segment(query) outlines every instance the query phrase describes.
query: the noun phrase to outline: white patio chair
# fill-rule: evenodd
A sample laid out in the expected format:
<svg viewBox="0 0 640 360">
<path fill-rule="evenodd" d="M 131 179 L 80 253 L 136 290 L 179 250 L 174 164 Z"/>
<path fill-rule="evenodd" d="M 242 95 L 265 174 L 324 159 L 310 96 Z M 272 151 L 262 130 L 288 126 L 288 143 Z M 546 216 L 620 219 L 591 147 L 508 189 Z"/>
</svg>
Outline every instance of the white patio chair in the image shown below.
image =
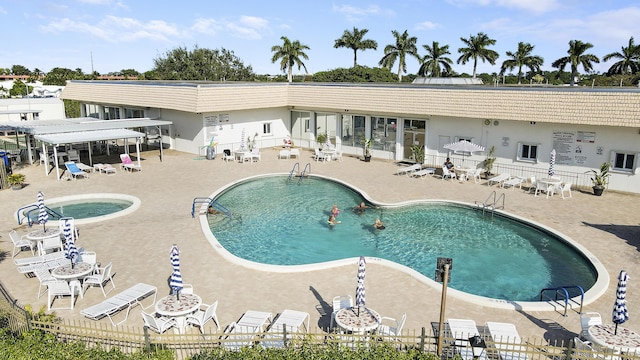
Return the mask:
<svg viewBox="0 0 640 360">
<path fill-rule="evenodd" d="M 41 243 L 39 243 L 39 251 L 42 256 L 50 252 L 61 251 L 63 250 L 62 242 L 59 235 L 57 234 L 43 239 Z"/>
<path fill-rule="evenodd" d="M 536 177 L 535 176 L 531 176 L 529 179 L 529 187 L 528 191 L 529 193 L 533 192 L 535 193 L 537 185 Z"/>
<path fill-rule="evenodd" d="M 80 158 L 78 150 L 72 149 L 71 149 L 67 151 L 67 155 L 68 161 L 79 162 L 80 162 Z"/>
<path fill-rule="evenodd" d="M 56 308 L 52 307 L 52 304 L 55 299 L 60 296 L 70 296 L 70 306 L 68 309 L 73 309 L 75 300 L 74 298 L 75 288 L 73 290 L 67 282 L 63 280 L 55 280 L 47 283 L 48 293 L 48 297 L 47 310 L 49 311 L 53 309 L 66 309 L 68 308 Z"/>
<path fill-rule="evenodd" d="M 323 152 L 318 149 L 315 149 L 315 155 L 314 155 L 316 162 L 321 161 L 326 162 L 327 158 L 327 157 Z"/>
<path fill-rule="evenodd" d="M 14 230 L 10 230 L 9 235 L 14 247 L 12 257 L 15 257 L 18 253 L 22 251 L 23 248 L 28 247 L 31 251 L 33 256 L 34 254 L 35 256 L 34 243 L 25 236 L 26 235 L 21 236 Z"/>
<path fill-rule="evenodd" d="M 179 292 L 182 294 L 192 294 L 194 293 L 194 289 L 192 284 L 183 284 L 183 287 L 181 291 Z"/>
<path fill-rule="evenodd" d="M 353 307 L 353 298 L 349 295 L 345 295 L 341 296 L 337 296 L 333 298 L 332 305 L 332 311 L 330 323 L 330 329 L 333 329 L 335 321 L 335 316 L 338 311 L 344 308 L 349 308 Z"/>
<path fill-rule="evenodd" d="M 79 231 L 77 227 L 76 229 L 75 223 L 75 219 L 72 217 L 61 217 L 58 222 L 59 226 L 60 234 L 61 239 L 64 239 L 64 232 L 65 222 L 69 223 L 71 228 L 73 239 L 76 242 L 79 236 Z"/>
<path fill-rule="evenodd" d="M 381 317 L 380 322 L 378 329 L 378 334 L 392 339 L 397 340 L 397 336 L 401 335 L 402 330 L 406 320 L 406 313 L 404 313 L 399 322 L 397 319 L 388 317 Z"/>
<path fill-rule="evenodd" d="M 38 293 L 38 298 L 39 298 L 48 290 L 47 286 L 49 283 L 57 281 L 57 279 L 51 275 L 51 273 L 48 269 L 42 268 L 44 269 L 38 269 L 33 271 L 40 284 L 39 286 Z M 44 287 L 44 292 L 43 290 Z"/>
<path fill-rule="evenodd" d="M 335 155 L 334 153 L 333 155 L 333 159 L 334 161 L 338 161 L 342 162 L 343 160 L 343 156 L 342 158 L 343 152 L 341 151 L 336 151 Z"/>
<path fill-rule="evenodd" d="M 260 148 L 258 147 L 254 147 L 251 151 L 248 157 L 249 162 L 258 161 L 262 160 L 261 159 Z"/>
<path fill-rule="evenodd" d="M 539 196 L 537 195 L 541 192 L 545 192 L 547 199 L 550 195 L 553 196 L 555 190 L 555 186 L 551 184 L 546 184 L 538 181 L 537 183 L 536 181 L 536 189 L 534 195 L 535 196 Z"/>
<path fill-rule="evenodd" d="M 81 262 L 88 263 L 93 265 L 94 269 L 93 273 L 96 273 L 98 270 L 97 256 L 95 252 L 91 251 L 83 251 L 79 253 L 79 256 L 78 261 Z"/>
<path fill-rule="evenodd" d="M 235 160 L 235 156 L 232 154 L 230 149 L 224 149 L 223 152 L 222 159 L 226 162 L 230 162 L 228 161 L 234 162 Z"/>
<path fill-rule="evenodd" d="M 482 168 L 476 168 L 474 172 L 470 173 L 469 176 L 471 176 L 476 184 L 481 182 L 481 180 Z"/>
<path fill-rule="evenodd" d="M 571 198 L 572 196 L 571 189 L 572 183 L 568 182 L 563 185 L 560 190 L 562 197 L 562 199 L 565 199 L 565 193 L 569 192 L 567 197 Z"/>
<path fill-rule="evenodd" d="M 451 171 L 449 171 L 449 169 L 445 167 L 443 167 L 442 170 L 442 180 L 447 179 L 445 178 L 450 178 L 451 180 L 456 179 L 456 175 L 455 172 Z"/>
<path fill-rule="evenodd" d="M 154 331 L 160 334 L 177 325 L 175 319 L 159 316 L 155 312 L 150 314 L 143 311 L 141 312 L 145 326 Z"/>
<path fill-rule="evenodd" d="M 188 324 L 199 327 L 201 333 L 204 335 L 204 326 L 209 320 L 213 320 L 215 323 L 218 331 L 220 330 L 220 326 L 217 317 L 216 312 L 218 301 L 216 301 L 210 305 L 202 304 L 200 310 L 193 314 L 187 315 L 186 320 L 186 324 Z"/>
<path fill-rule="evenodd" d="M 83 291 L 85 293 L 89 286 L 100 286 L 105 298 L 109 292 L 115 289 L 115 285 L 111 275 L 112 263 L 110 263 L 103 268 L 100 268 L 96 274 L 86 276 L 83 280 L 83 288 L 86 287 Z M 105 291 L 104 286 L 110 280 L 112 287 L 109 291 Z"/>
<path fill-rule="evenodd" d="M 580 338 L 584 339 L 588 339 L 589 337 L 588 331 L 589 327 L 596 325 L 602 325 L 602 319 L 600 313 L 596 312 L 585 312 L 580 314 L 581 328 Z"/>
</svg>

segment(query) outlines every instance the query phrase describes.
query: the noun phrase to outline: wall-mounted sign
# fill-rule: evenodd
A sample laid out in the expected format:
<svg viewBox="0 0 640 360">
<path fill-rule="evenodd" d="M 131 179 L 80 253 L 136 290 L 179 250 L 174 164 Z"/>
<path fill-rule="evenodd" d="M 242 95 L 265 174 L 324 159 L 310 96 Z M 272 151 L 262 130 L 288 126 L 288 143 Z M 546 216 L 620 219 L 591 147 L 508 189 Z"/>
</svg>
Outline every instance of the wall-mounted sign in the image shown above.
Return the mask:
<svg viewBox="0 0 640 360">
<path fill-rule="evenodd" d="M 589 143 L 595 143 L 596 132 L 592 132 L 578 131 L 577 134 L 576 142 Z"/>
</svg>

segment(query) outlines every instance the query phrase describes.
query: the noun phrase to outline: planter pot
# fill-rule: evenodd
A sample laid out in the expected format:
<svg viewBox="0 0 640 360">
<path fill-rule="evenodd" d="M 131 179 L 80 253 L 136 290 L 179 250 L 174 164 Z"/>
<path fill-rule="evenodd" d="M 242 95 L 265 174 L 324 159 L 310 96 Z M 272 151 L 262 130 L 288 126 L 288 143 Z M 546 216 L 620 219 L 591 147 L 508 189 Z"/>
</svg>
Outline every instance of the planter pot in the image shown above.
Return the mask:
<svg viewBox="0 0 640 360">
<path fill-rule="evenodd" d="M 599 196 L 601 196 L 604 190 L 604 187 L 598 187 L 594 186 L 593 189 L 594 195 Z"/>
<path fill-rule="evenodd" d="M 11 186 L 13 190 L 19 190 L 23 188 L 23 184 L 15 184 Z"/>
<path fill-rule="evenodd" d="M 365 155 L 364 157 L 364 161 L 366 162 L 370 162 L 371 158 L 371 155 Z"/>
</svg>

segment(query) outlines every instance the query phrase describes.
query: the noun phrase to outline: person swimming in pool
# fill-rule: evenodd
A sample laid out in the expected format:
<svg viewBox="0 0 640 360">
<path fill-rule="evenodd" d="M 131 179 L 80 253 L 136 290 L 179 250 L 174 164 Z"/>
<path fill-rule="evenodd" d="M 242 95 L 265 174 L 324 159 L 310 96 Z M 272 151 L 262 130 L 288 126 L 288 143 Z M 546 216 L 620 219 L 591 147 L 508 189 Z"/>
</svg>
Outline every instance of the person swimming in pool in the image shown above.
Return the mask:
<svg viewBox="0 0 640 360">
<path fill-rule="evenodd" d="M 377 217 L 373 226 L 376 230 L 382 230 L 386 228 L 383 222 L 378 218 Z"/>
<path fill-rule="evenodd" d="M 366 202 L 361 202 L 358 206 L 354 207 L 353 210 L 358 212 L 359 214 L 363 214 L 368 206 L 364 203 Z"/>
<path fill-rule="evenodd" d="M 336 204 L 334 204 L 331 210 L 331 214 L 332 216 L 337 217 L 339 215 L 340 211 L 340 210 Z"/>
<path fill-rule="evenodd" d="M 330 215 L 327 222 L 331 226 L 338 224 L 342 223 L 341 222 L 336 220 L 335 216 L 334 215 Z"/>
</svg>

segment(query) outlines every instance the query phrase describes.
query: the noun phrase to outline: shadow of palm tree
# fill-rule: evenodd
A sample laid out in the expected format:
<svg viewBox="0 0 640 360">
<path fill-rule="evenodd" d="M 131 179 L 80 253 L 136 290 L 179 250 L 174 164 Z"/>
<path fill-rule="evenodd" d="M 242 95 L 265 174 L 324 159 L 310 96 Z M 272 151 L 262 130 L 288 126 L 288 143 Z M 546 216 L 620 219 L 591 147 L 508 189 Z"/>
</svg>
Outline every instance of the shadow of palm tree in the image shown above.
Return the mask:
<svg viewBox="0 0 640 360">
<path fill-rule="evenodd" d="M 0 262 L 2 262 L 8 258 L 9 258 L 9 252 L 5 251 L 0 251 Z"/>
<path fill-rule="evenodd" d="M 318 322 L 318 327 L 323 329 L 327 329 L 330 327 L 331 315 L 333 311 L 333 307 L 330 303 L 326 302 L 316 289 L 312 286 L 310 286 L 309 289 L 313 294 L 318 301 L 318 304 L 316 305 L 316 309 L 320 315 Z"/>
<path fill-rule="evenodd" d="M 640 225 L 627 225 L 605 224 L 594 224 L 586 222 L 583 222 L 583 224 L 600 230 L 608 232 L 614 235 L 640 250 Z"/>
</svg>

